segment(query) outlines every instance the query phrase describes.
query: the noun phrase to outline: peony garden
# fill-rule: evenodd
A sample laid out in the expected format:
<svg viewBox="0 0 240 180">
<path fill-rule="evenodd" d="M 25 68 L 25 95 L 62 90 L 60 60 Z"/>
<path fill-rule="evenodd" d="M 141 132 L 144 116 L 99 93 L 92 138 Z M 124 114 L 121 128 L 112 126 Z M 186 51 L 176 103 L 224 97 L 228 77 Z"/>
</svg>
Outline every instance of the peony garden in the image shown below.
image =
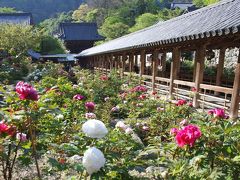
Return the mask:
<svg viewBox="0 0 240 180">
<path fill-rule="evenodd" d="M 102 74 L 74 67 L 71 74 L 64 71 L 60 64 L 32 64 L 32 70 L 25 78 L 8 83 L 2 82 L 0 88 L 0 139 L 1 143 L 0 148 L 0 177 L 7 180 L 14 179 L 134 179 L 238 179 L 240 175 L 240 125 L 239 120 L 230 119 L 223 109 L 211 109 L 206 113 L 192 107 L 192 102 L 182 99 L 172 100 L 156 92 L 151 92 L 145 86 L 140 85 L 138 77 L 128 76 L 121 78 L 117 72 L 113 71 L 109 74 Z M 193 88 L 191 93 L 196 93 Z"/>
</svg>

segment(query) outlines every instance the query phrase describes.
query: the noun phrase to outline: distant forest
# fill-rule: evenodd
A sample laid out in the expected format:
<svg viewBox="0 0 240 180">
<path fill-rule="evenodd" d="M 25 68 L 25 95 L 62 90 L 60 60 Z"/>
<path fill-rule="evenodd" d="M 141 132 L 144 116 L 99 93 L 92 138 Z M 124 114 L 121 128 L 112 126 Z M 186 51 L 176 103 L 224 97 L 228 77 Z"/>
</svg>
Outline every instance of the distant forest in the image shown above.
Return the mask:
<svg viewBox="0 0 240 180">
<path fill-rule="evenodd" d="M 0 0 L 0 7 L 11 7 L 17 10 L 18 11 L 31 12 L 33 15 L 35 23 L 37 23 L 43 20 L 48 18 L 53 17 L 58 13 L 64 12 L 68 12 L 77 9 L 79 6 L 84 0 Z"/>
</svg>

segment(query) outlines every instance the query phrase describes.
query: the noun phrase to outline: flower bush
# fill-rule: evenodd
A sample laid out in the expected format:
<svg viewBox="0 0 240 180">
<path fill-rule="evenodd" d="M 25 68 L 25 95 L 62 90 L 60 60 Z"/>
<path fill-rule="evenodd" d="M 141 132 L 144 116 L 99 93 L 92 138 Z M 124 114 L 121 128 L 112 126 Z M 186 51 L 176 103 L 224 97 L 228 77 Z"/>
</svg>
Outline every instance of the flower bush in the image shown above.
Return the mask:
<svg viewBox="0 0 240 180">
<path fill-rule="evenodd" d="M 74 78 L 63 73 L 56 76 L 51 74 L 29 82 L 19 82 L 14 89 L 15 84 L 11 85 L 0 84 L 0 152 L 1 162 L 4 166 L 0 174 L 1 179 L 13 179 L 17 177 L 21 179 L 33 179 L 38 176 L 44 179 L 83 179 L 89 176 L 93 179 L 237 179 L 240 175 L 239 141 L 240 135 L 240 125 L 239 120 L 227 119 L 228 115 L 221 109 L 214 109 L 206 113 L 199 113 L 191 106 L 191 102 L 182 99 L 175 101 L 167 100 L 156 92 L 149 92 L 147 88 L 138 84 L 139 79 L 130 78 L 120 79 L 116 72 L 112 72 L 108 75 L 93 74 L 88 71 L 74 68 Z M 22 172 L 29 167 L 35 167 L 32 173 L 18 173 L 20 168 Z"/>
</svg>

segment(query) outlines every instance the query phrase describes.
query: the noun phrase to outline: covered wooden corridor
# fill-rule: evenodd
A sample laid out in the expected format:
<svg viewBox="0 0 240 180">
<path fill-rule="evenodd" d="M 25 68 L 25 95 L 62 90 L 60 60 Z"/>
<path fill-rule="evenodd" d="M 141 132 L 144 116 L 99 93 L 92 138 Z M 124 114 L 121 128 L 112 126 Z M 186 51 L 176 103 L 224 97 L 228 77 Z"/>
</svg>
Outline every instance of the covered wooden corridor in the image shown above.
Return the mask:
<svg viewBox="0 0 240 180">
<path fill-rule="evenodd" d="M 234 77 L 226 84 L 223 80 L 223 75 L 225 56 L 227 50 L 240 47 L 240 0 L 226 0 L 218 3 L 178 17 L 164 22 L 159 23 L 150 27 L 108 42 L 103 44 L 86 50 L 78 55 L 87 62 L 87 66 L 106 73 L 113 69 L 117 69 L 122 76 L 133 72 L 134 75 L 142 77 L 141 83 L 154 90 L 171 97 L 177 98 L 192 99 L 194 107 L 211 107 L 224 108 L 232 118 L 238 117 L 240 112 L 239 108 L 240 98 L 239 94 L 240 90 L 240 55 L 238 55 L 235 65 Z M 205 64 L 208 58 L 215 51 L 219 52 L 216 69 L 216 76 L 214 76 L 214 82 L 209 82 L 209 74 L 205 72 Z M 185 52 L 193 55 L 193 72 L 186 72 L 181 66 Z M 166 60 L 169 54 L 172 56 Z M 167 62 L 170 62 L 169 66 Z"/>
</svg>

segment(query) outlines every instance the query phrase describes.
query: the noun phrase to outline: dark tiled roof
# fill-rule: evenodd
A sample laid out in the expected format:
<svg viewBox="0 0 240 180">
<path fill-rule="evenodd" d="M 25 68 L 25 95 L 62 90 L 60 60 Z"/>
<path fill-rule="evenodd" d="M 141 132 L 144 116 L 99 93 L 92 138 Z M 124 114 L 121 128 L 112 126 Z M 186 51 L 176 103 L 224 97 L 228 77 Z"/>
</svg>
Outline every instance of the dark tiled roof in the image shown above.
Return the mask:
<svg viewBox="0 0 240 180">
<path fill-rule="evenodd" d="M 149 46 L 155 45 L 168 44 L 178 42 L 203 38 L 208 38 L 214 36 L 220 36 L 226 34 L 232 33 L 236 33 L 239 31 L 240 23 L 240 0 L 224 0 L 218 3 L 180 16 L 164 22 L 160 22 L 152 26 L 136 32 L 127 35 L 92 48 L 83 51 L 78 55 L 85 56 L 119 51 L 123 50 Z"/>
<path fill-rule="evenodd" d="M 30 13 L 22 13 L 18 12 L 20 13 L 0 13 L 0 24 L 4 23 L 7 24 L 14 24 L 29 25 L 33 25 L 33 23 L 32 14 Z"/>
<path fill-rule="evenodd" d="M 97 31 L 97 27 L 96 23 L 61 23 L 60 26 L 60 38 L 64 40 L 93 40 L 93 41 L 105 39 L 103 37 L 99 35 Z"/>
<path fill-rule="evenodd" d="M 188 3 L 192 3 L 192 0 L 175 0 L 171 3 L 182 3 L 180 4 Z"/>
</svg>

